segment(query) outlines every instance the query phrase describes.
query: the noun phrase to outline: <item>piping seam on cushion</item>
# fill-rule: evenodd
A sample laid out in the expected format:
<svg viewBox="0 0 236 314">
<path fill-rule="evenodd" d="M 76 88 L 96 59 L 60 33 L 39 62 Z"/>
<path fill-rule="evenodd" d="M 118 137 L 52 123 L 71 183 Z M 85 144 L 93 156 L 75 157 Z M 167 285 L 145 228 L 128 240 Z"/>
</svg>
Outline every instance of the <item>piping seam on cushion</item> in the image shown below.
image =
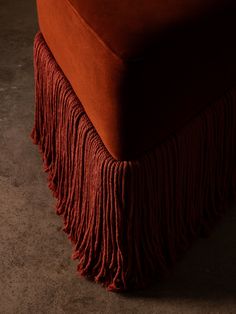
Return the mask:
<svg viewBox="0 0 236 314">
<path fill-rule="evenodd" d="M 84 26 L 103 46 L 103 47 L 111 52 L 113 56 L 117 59 L 122 63 L 124 63 L 125 60 L 112 49 L 97 33 L 87 20 L 82 16 L 81 15 L 75 8 L 70 1 L 71 0 L 65 0 L 70 7 L 71 9 L 74 13 L 80 20 L 81 22 Z"/>
</svg>

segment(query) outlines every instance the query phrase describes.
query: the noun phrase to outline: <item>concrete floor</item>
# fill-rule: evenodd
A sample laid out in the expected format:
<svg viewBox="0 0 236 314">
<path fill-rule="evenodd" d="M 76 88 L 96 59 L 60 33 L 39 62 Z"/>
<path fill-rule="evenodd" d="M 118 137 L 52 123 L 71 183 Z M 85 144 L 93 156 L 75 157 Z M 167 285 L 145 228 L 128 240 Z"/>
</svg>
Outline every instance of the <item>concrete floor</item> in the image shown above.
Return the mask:
<svg viewBox="0 0 236 314">
<path fill-rule="evenodd" d="M 236 205 L 229 209 L 227 214 L 208 239 L 199 239 L 166 280 L 145 291 L 124 295 L 109 293 L 99 285 L 90 282 L 75 275 L 76 263 L 70 259 L 71 246 L 65 235 L 61 230 L 61 219 L 54 212 L 55 201 L 47 187 L 46 175 L 42 171 L 42 164 L 37 148 L 31 142 L 29 135 L 33 125 L 34 103 L 32 56 L 33 37 L 37 29 L 35 5 L 33 0 L 0 0 L 0 221 L 0 314 L 37 313 L 55 314 L 70 313 L 192 313 L 236 313 Z"/>
</svg>

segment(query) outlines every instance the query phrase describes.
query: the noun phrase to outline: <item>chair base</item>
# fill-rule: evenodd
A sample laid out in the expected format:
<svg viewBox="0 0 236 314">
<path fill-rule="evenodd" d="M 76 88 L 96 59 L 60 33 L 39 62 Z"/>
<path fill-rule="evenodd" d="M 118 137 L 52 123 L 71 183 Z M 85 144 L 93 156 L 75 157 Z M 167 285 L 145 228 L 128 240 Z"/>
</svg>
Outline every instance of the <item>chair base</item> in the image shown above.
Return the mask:
<svg viewBox="0 0 236 314">
<path fill-rule="evenodd" d="M 168 271 L 189 247 L 197 237 L 207 234 L 218 219 L 224 213 L 230 199 L 236 195 L 236 88 L 225 93 L 219 101 L 212 105 L 160 145 L 136 160 L 117 161 L 110 155 L 87 116 L 80 102 L 66 78 L 54 59 L 41 34 L 35 36 L 34 52 L 36 97 L 35 124 L 31 135 L 35 144 L 38 144 L 43 158 L 44 169 L 48 172 L 49 186 L 57 200 L 56 212 L 63 217 L 65 231 L 74 245 L 73 259 L 78 259 L 78 272 L 83 275 L 106 286 L 109 290 L 116 291 L 143 288 L 155 278 L 159 278 Z"/>
</svg>

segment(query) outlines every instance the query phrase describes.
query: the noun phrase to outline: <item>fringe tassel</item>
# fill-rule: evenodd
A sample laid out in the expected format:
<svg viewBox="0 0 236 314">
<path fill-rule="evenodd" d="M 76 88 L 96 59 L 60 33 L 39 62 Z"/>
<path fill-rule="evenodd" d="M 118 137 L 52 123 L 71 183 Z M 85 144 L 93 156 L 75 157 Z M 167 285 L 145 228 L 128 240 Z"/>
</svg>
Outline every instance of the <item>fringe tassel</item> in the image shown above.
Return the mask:
<svg viewBox="0 0 236 314">
<path fill-rule="evenodd" d="M 78 272 L 106 286 L 110 291 L 123 291 L 129 289 L 145 287 L 154 276 L 162 276 L 188 248 L 195 238 L 208 232 L 216 220 L 223 215 L 229 197 L 236 194 L 236 90 L 229 91 L 215 104 L 209 107 L 181 130 L 156 148 L 136 160 L 126 161 L 115 161 L 104 146 L 67 80 L 47 47 L 42 35 L 38 33 L 35 38 L 34 54 L 36 99 L 35 124 L 31 135 L 34 143 L 39 145 L 43 158 L 44 169 L 48 172 L 49 186 L 57 200 L 56 211 L 64 219 L 64 230 L 74 245 L 73 259 L 78 259 Z"/>
</svg>

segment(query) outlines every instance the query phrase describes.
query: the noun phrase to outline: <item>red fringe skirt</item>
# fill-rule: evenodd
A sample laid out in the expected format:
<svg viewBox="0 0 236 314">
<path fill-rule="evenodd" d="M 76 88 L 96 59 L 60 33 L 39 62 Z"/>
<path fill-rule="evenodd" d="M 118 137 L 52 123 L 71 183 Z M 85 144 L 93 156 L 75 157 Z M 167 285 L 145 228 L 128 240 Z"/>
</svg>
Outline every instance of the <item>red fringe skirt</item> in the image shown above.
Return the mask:
<svg viewBox="0 0 236 314">
<path fill-rule="evenodd" d="M 79 100 L 53 57 L 40 33 L 35 38 L 34 50 L 36 99 L 35 122 L 32 134 L 33 142 L 39 145 L 45 169 L 48 173 L 49 186 L 57 199 L 56 212 L 63 217 L 65 231 L 74 245 L 73 259 L 78 259 L 78 269 L 79 273 L 105 285 L 109 290 L 120 291 L 136 288 L 143 288 L 155 278 L 159 278 L 170 269 L 181 255 L 190 246 L 194 239 L 207 233 L 215 222 L 224 212 L 231 197 L 235 195 L 236 183 L 236 88 L 225 93 L 219 101 L 208 108 L 166 141 L 136 160 L 116 161 L 108 152 L 86 114 Z"/>
</svg>

